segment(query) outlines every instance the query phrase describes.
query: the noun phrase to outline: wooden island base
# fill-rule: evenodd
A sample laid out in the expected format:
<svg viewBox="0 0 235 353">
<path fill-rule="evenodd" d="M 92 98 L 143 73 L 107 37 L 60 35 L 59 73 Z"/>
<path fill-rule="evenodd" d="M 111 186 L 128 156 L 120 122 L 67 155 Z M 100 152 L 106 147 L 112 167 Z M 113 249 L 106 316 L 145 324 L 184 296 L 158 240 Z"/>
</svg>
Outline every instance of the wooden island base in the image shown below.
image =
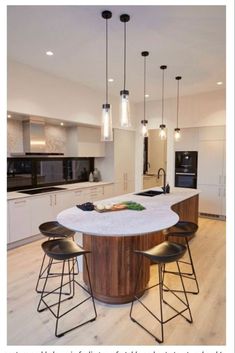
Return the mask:
<svg viewBox="0 0 235 353">
<path fill-rule="evenodd" d="M 135 285 L 139 266 L 140 256 L 134 253 L 134 250 L 145 250 L 164 241 L 164 235 L 162 231 L 153 233 L 136 235 L 134 236 L 96 236 L 83 234 L 83 244 L 84 248 L 92 252 L 88 256 L 88 261 L 94 297 L 102 302 L 112 304 L 118 304 L 127 303 L 133 300 L 135 289 Z M 171 207 L 179 216 L 181 220 L 186 220 L 198 223 L 198 194 Z M 150 263 L 148 259 L 144 258 L 140 277 L 137 290 L 141 296 L 148 283 L 150 274 Z M 87 285 L 87 274 L 84 269 L 83 278 Z M 176 237 L 173 241 L 179 241 Z"/>
</svg>

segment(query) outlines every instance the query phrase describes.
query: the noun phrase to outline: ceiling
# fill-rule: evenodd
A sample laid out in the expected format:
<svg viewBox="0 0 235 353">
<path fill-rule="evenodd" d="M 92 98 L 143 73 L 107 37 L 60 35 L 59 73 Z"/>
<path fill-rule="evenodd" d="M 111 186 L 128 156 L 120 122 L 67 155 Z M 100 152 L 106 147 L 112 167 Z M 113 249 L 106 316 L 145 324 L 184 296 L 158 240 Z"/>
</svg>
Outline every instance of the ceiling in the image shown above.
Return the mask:
<svg viewBox="0 0 235 353">
<path fill-rule="evenodd" d="M 147 79 L 146 92 L 150 95 L 149 100 L 161 99 L 161 82 L 162 72 L 159 65 L 166 64 L 168 68 L 165 73 L 165 97 L 175 97 L 177 84 L 174 76 L 181 75 L 183 80 L 180 82 L 181 96 L 222 89 L 215 82 L 221 81 L 225 82 L 225 47 L 226 39 L 225 6 L 155 6 L 8 6 L 8 59 L 15 60 L 60 77 L 79 82 L 94 89 L 105 92 L 105 21 L 101 16 L 101 12 L 107 9 L 113 12 L 113 16 L 109 21 L 109 77 L 113 78 L 115 82 L 109 83 L 110 95 L 119 95 L 119 91 L 123 88 L 123 23 L 119 21 L 119 16 L 124 13 L 128 13 L 131 18 L 127 25 L 127 82 L 126 87 L 130 92 L 130 99 L 134 102 L 143 102 L 143 58 L 140 51 L 147 50 L 151 53 L 147 59 Z M 54 51 L 54 56 L 49 56 L 44 54 L 48 50 Z"/>
</svg>

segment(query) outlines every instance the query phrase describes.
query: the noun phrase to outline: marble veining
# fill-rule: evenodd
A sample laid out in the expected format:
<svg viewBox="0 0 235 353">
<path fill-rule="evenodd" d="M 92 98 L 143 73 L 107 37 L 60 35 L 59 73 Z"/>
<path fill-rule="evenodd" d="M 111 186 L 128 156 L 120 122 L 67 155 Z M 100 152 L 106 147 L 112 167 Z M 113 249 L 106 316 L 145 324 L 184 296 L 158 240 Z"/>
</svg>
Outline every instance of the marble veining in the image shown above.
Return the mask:
<svg viewBox="0 0 235 353">
<path fill-rule="evenodd" d="M 95 211 L 83 211 L 75 207 L 65 210 L 58 214 L 57 219 L 59 223 L 71 229 L 88 234 L 100 236 L 116 236 L 144 234 L 153 232 L 167 228 L 175 224 L 179 219 L 178 215 L 173 211 L 171 210 L 171 206 L 179 202 L 187 199 L 198 194 L 200 190 L 181 188 L 172 188 L 172 192 L 169 194 L 163 194 L 153 197 L 139 196 L 132 194 L 127 194 L 101 201 L 103 204 L 110 203 L 117 203 L 123 201 L 133 201 L 141 203 L 146 209 L 142 211 L 125 210 L 102 213 L 99 213 Z M 159 190 L 159 188 L 154 188 L 155 190 Z"/>
</svg>

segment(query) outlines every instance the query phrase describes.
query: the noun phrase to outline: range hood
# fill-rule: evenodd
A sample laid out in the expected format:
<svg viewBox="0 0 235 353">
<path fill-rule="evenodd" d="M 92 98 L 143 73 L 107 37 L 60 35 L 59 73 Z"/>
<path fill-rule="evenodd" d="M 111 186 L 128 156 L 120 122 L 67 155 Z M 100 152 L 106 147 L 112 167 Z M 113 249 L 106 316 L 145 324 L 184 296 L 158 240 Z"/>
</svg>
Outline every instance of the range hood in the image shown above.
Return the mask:
<svg viewBox="0 0 235 353">
<path fill-rule="evenodd" d="M 45 126 L 45 122 L 43 121 L 32 118 L 29 118 L 31 119 L 22 122 L 23 130 L 23 147 L 24 153 L 13 153 L 10 155 L 15 156 L 26 156 L 24 155 L 31 156 L 40 156 L 59 155 L 63 155 L 63 153 L 57 153 L 47 152 L 46 149 Z"/>
</svg>

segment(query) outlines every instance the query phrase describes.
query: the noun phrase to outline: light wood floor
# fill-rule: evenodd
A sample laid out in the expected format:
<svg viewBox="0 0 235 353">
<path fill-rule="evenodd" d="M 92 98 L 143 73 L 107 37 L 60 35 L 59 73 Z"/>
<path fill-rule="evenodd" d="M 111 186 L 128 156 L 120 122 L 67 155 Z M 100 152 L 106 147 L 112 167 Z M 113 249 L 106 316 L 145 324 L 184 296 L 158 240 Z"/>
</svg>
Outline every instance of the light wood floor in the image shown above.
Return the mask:
<svg viewBox="0 0 235 353">
<path fill-rule="evenodd" d="M 141 345 L 156 345 L 156 341 L 138 326 L 129 319 L 130 304 L 118 305 L 107 305 L 96 301 L 98 316 L 97 320 L 73 331 L 61 338 L 55 338 L 54 333 L 55 320 L 48 310 L 39 314 L 36 310 L 39 299 L 39 295 L 34 290 L 35 285 L 42 257 L 42 253 L 40 245 L 42 241 L 37 241 L 30 244 L 8 251 L 8 345 Z M 200 295 L 190 295 L 189 299 L 194 320 L 193 324 L 189 324 L 183 318 L 178 317 L 165 325 L 165 345 L 224 345 L 226 333 L 225 304 L 226 299 L 225 288 L 226 271 L 225 266 L 225 222 L 221 221 L 199 218 L 199 230 L 196 237 L 190 242 L 200 286 Z M 69 323 L 83 315 L 89 315 L 91 311 L 90 306 L 81 311 L 81 306 L 79 311 L 70 313 Z M 136 307 L 136 315 L 141 316 L 144 323 L 150 324 L 150 328 L 154 328 L 147 314 Z M 156 305 L 156 297 L 149 292 L 145 297 L 153 309 Z M 151 266 L 151 282 L 155 280 L 156 266 Z M 73 301 L 68 301 L 71 305 Z"/>
</svg>

